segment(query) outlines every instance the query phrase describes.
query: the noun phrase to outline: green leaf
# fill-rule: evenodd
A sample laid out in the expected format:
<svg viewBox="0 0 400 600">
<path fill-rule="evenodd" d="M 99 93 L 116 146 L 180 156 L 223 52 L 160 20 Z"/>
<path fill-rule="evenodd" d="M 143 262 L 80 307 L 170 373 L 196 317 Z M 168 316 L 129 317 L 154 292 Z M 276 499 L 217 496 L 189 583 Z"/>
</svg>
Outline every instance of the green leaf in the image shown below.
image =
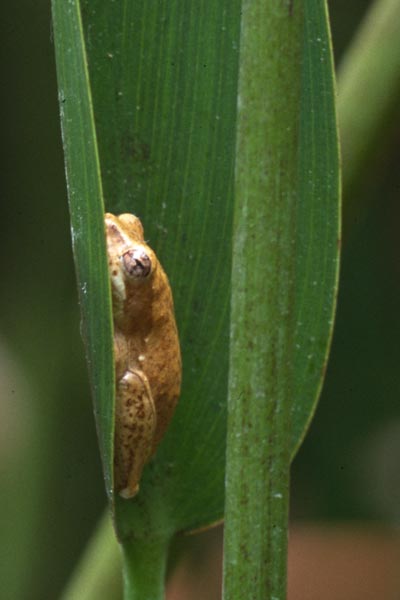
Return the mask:
<svg viewBox="0 0 400 600">
<path fill-rule="evenodd" d="M 116 522 L 120 537 L 125 538 L 134 530 L 136 536 L 161 535 L 204 525 L 222 517 L 224 485 L 224 459 L 228 354 L 228 324 L 232 207 L 232 180 L 237 73 L 239 4 L 220 2 L 211 7 L 203 2 L 188 3 L 183 11 L 181 3 L 125 2 L 106 3 L 92 0 L 82 4 L 82 10 L 106 207 L 111 212 L 131 211 L 142 219 L 147 239 L 157 253 L 171 280 L 183 355 L 183 384 L 181 398 L 171 426 L 155 458 L 145 469 L 138 497 L 132 501 L 116 499 Z"/>
<path fill-rule="evenodd" d="M 371 2 L 367 13 L 340 65 L 339 74 L 339 94 L 338 111 L 341 137 L 343 170 L 343 184 L 347 195 L 346 203 L 352 204 L 357 198 L 357 194 L 351 194 L 371 156 L 376 152 L 382 152 L 382 146 L 388 133 L 393 127 L 393 119 L 397 118 L 399 102 L 400 36 L 400 3 L 396 0 L 376 0 Z"/>
<path fill-rule="evenodd" d="M 333 328 L 337 294 L 340 252 L 340 199 L 341 195 L 337 129 L 335 103 L 334 69 L 326 0 L 306 0 L 304 4 L 305 12 L 299 149 L 298 154 L 299 176 L 299 197 L 296 218 L 296 240 L 295 253 L 296 259 L 294 357 L 294 381 L 295 399 L 292 410 L 292 456 L 298 450 L 314 412 L 324 379 Z"/>
<path fill-rule="evenodd" d="M 110 497 L 112 488 L 113 424 L 113 408 L 114 378 L 112 348 L 111 298 L 105 248 L 103 195 L 88 69 L 78 0 L 53 0 L 52 5 L 53 24 L 56 54 L 60 109 L 66 167 L 73 247 L 82 315 L 82 333 L 85 345 L 100 447 L 104 470 L 107 491 Z"/>
<path fill-rule="evenodd" d="M 92 537 L 89 541 L 75 571 L 62 595 L 60 600 L 102 600 L 117 599 L 122 596 L 121 575 L 121 558 L 114 532 L 108 512 L 102 516 Z"/>
</svg>

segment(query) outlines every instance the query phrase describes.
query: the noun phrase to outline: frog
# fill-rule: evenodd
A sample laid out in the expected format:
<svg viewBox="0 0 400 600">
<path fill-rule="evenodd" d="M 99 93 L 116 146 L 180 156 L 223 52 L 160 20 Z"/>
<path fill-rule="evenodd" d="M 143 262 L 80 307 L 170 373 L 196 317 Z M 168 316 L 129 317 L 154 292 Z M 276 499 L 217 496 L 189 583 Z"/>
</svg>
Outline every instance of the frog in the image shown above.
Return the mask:
<svg viewBox="0 0 400 600">
<path fill-rule="evenodd" d="M 169 426 L 177 404 L 181 388 L 182 366 L 179 338 L 175 317 L 173 297 L 169 280 L 155 253 L 145 241 L 143 227 L 139 218 L 132 214 L 124 213 L 117 216 L 105 213 L 105 226 L 109 273 L 111 288 L 114 332 L 115 396 L 114 473 L 114 489 L 124 499 L 134 498 L 138 492 L 143 469 L 154 455 Z"/>
</svg>

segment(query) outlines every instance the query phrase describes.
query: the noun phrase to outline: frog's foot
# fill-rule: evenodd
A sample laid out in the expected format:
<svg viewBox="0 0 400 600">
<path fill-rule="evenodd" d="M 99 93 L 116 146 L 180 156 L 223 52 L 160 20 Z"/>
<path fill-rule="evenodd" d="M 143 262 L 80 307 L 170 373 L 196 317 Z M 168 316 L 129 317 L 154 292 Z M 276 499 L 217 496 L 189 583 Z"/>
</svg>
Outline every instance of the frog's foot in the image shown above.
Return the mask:
<svg viewBox="0 0 400 600">
<path fill-rule="evenodd" d="M 141 372 L 135 372 L 127 371 L 117 384 L 114 457 L 115 488 L 123 498 L 132 498 L 138 493 L 139 483 L 143 468 L 152 455 L 153 442 L 156 425 L 156 412 L 148 381 L 145 375 Z"/>
</svg>

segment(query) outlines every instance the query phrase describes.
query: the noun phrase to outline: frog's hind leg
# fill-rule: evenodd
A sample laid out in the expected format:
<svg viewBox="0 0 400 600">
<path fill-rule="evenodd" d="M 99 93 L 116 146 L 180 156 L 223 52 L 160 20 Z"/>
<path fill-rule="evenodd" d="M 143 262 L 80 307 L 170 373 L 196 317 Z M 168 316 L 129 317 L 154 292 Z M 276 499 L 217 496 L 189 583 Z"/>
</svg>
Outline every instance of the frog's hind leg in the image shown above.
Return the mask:
<svg viewBox="0 0 400 600">
<path fill-rule="evenodd" d="M 152 455 L 153 442 L 156 425 L 156 413 L 153 399 L 147 378 L 142 372 L 127 371 L 117 384 L 114 457 L 115 488 L 123 498 L 133 498 L 138 491 L 143 467 Z"/>
</svg>

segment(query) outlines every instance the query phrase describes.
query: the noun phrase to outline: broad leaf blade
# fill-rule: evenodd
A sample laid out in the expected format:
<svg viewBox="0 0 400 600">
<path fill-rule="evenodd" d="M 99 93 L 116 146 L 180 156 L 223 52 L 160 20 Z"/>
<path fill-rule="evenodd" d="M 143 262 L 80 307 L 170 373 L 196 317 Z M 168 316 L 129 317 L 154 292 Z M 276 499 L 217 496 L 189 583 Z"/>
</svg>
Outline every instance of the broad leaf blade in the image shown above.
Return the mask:
<svg viewBox="0 0 400 600">
<path fill-rule="evenodd" d="M 223 511 L 225 424 L 228 354 L 228 317 L 231 243 L 232 180 L 236 99 L 239 4 L 225 1 L 213 4 L 190 2 L 183 7 L 178 1 L 162 3 L 128 1 L 108 3 L 90 0 L 82 5 L 100 157 L 107 210 L 118 213 L 126 210 L 137 214 L 143 221 L 146 237 L 159 256 L 172 285 L 183 356 L 183 384 L 181 398 L 171 426 L 153 461 L 145 469 L 138 497 L 132 501 L 116 501 L 116 519 L 121 537 L 134 530 L 137 535 L 193 528 L 221 518 Z"/>
</svg>

